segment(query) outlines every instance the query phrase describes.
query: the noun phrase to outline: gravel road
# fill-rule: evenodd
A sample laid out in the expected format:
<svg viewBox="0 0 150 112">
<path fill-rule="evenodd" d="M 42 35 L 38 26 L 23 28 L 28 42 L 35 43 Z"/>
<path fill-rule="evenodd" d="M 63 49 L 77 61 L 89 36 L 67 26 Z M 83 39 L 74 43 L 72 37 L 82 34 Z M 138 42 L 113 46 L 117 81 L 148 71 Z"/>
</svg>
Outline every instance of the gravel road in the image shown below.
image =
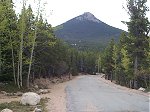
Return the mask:
<svg viewBox="0 0 150 112">
<path fill-rule="evenodd" d="M 144 95 L 128 91 L 124 90 L 125 89 L 120 89 L 116 87 L 110 85 L 101 80 L 98 80 L 97 76 L 92 76 L 88 75 L 86 76 L 80 76 L 75 80 L 69 82 L 66 88 L 66 92 L 67 96 L 66 95 L 67 101 L 67 112 L 149 112 L 149 97 Z"/>
</svg>

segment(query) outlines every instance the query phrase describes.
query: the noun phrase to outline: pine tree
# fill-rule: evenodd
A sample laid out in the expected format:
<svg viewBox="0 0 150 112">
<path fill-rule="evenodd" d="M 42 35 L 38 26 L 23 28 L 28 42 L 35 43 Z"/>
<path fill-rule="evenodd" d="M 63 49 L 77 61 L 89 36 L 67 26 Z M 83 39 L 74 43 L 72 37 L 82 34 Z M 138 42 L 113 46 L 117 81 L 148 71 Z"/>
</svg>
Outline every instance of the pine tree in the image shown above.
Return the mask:
<svg viewBox="0 0 150 112">
<path fill-rule="evenodd" d="M 118 54 L 118 50 L 117 45 L 114 45 L 113 48 L 113 57 L 112 57 L 114 64 L 113 66 L 114 70 L 113 69 L 114 76 L 115 81 L 116 80 L 117 74 L 117 68 Z"/>
<path fill-rule="evenodd" d="M 112 39 L 107 47 L 104 52 L 103 61 L 104 66 L 103 64 L 104 67 L 103 68 L 106 75 L 105 74 L 106 77 L 104 78 L 108 78 L 107 79 L 112 81 L 113 79 L 113 71 L 114 67 L 113 64 L 114 66 L 113 55 L 113 51 L 114 43 L 114 39 Z"/>
<path fill-rule="evenodd" d="M 146 59 L 145 55 L 148 51 L 148 36 L 150 29 L 150 24 L 147 17 L 146 16 L 146 12 L 148 11 L 148 7 L 146 5 L 147 0 L 127 0 L 127 3 L 128 13 L 130 17 L 130 22 L 126 22 L 128 27 L 130 43 L 129 42 L 128 50 L 130 54 L 133 58 L 134 64 L 134 82 L 136 81 L 136 77 L 139 71 L 143 68 L 144 65 L 147 65 L 147 62 L 144 60 Z"/>
<path fill-rule="evenodd" d="M 131 61 L 128 54 L 126 47 L 127 46 L 123 46 L 121 49 L 122 59 L 121 60 L 121 64 L 123 68 L 123 71 L 125 72 L 122 72 L 124 76 L 125 74 L 124 78 L 126 79 L 124 79 L 124 83 L 127 87 L 128 85 L 128 81 L 130 81 L 133 77 L 132 78 L 131 65 Z"/>
</svg>

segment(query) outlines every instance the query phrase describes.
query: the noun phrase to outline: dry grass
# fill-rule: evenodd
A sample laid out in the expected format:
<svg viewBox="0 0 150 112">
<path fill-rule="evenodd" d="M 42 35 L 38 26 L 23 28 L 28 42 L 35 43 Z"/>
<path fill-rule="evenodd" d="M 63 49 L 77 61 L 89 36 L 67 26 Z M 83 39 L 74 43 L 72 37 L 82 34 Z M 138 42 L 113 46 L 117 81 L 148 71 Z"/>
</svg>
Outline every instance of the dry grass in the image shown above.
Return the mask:
<svg viewBox="0 0 150 112">
<path fill-rule="evenodd" d="M 37 84 L 39 88 L 42 89 L 48 89 L 50 84 L 51 84 L 51 81 L 49 79 L 45 78 L 39 78 L 41 79 L 36 79 L 34 82 L 36 86 Z"/>
<path fill-rule="evenodd" d="M 26 105 L 21 105 L 20 103 L 15 101 L 8 103 L 4 103 L 0 104 L 0 111 L 6 108 L 8 108 L 12 110 L 14 111 L 12 112 L 34 112 L 32 111 L 36 108 L 35 107 L 41 108 L 39 109 L 42 109 L 42 112 L 47 112 L 46 108 L 44 107 L 46 107 L 47 99 L 41 99 L 41 101 L 39 105 L 35 106 L 30 106 L 28 105 L 24 106 Z"/>
</svg>

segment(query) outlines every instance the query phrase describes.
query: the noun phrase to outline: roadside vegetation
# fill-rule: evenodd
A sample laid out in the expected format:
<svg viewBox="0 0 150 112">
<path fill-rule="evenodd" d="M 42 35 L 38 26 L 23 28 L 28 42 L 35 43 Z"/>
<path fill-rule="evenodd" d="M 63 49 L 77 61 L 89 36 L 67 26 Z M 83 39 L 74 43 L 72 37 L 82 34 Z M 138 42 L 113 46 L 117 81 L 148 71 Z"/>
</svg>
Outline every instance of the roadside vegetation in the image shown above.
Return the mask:
<svg viewBox="0 0 150 112">
<path fill-rule="evenodd" d="M 146 5 L 147 0 L 127 0 L 127 8 L 126 10 L 130 17 L 130 21 L 128 22 L 122 22 L 128 26 L 128 33 L 122 33 L 122 34 L 118 43 L 115 43 L 112 39 L 111 42 L 101 54 L 99 58 L 101 59 L 100 64 L 101 62 L 101 71 L 105 73 L 106 77 L 105 78 L 109 80 L 114 81 L 118 84 L 132 88 L 138 89 L 140 87 L 149 88 L 150 88 L 150 39 L 149 35 L 150 27 L 150 22 L 149 22 L 147 17 L 146 16 L 146 12 L 150 10 L 148 8 Z"/>
<path fill-rule="evenodd" d="M 47 112 L 46 108 L 44 107 L 46 107 L 47 99 L 41 99 L 41 103 L 40 101 L 39 105 L 35 106 L 24 105 L 20 104 L 20 102 L 15 101 L 8 103 L 4 103 L 0 104 L 0 111 L 4 109 L 10 107 L 8 108 L 15 112 L 33 112 L 36 107 L 39 108 L 43 109 L 42 110 L 42 112 Z"/>
<path fill-rule="evenodd" d="M 4 91 L 8 93 L 14 92 L 12 93 L 14 93 L 18 91 L 23 92 L 29 91 L 28 90 L 26 87 L 22 88 L 18 88 L 18 86 L 13 83 L 15 82 L 11 82 L 11 81 L 7 83 L 2 82 L 4 83 L 2 84 L 0 84 L 0 91 Z"/>
</svg>

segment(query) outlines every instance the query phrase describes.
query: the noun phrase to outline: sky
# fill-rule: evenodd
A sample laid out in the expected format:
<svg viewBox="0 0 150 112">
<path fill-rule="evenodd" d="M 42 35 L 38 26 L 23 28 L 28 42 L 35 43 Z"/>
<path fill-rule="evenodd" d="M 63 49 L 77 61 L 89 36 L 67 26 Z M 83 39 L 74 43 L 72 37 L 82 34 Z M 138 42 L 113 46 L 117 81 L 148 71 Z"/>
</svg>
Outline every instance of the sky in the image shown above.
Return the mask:
<svg viewBox="0 0 150 112">
<path fill-rule="evenodd" d="M 123 30 L 127 31 L 127 26 L 122 23 L 121 21 L 129 21 L 129 16 L 123 6 L 126 7 L 126 0 L 41 0 L 41 6 L 42 12 L 44 16 L 47 20 L 53 27 L 61 24 L 75 17 L 84 13 L 85 12 L 89 12 L 93 14 L 100 20 L 108 24 L 117 28 L 123 29 Z M 22 6 L 21 3 L 22 0 L 13 0 L 15 4 L 15 9 L 17 13 L 19 13 L 21 9 Z M 38 0 L 27 0 L 27 5 L 30 4 L 35 11 L 37 7 Z M 150 9 L 150 0 L 147 0 L 147 5 Z M 147 16 L 149 19 L 150 21 L 150 11 L 149 13 L 148 11 Z"/>
</svg>

